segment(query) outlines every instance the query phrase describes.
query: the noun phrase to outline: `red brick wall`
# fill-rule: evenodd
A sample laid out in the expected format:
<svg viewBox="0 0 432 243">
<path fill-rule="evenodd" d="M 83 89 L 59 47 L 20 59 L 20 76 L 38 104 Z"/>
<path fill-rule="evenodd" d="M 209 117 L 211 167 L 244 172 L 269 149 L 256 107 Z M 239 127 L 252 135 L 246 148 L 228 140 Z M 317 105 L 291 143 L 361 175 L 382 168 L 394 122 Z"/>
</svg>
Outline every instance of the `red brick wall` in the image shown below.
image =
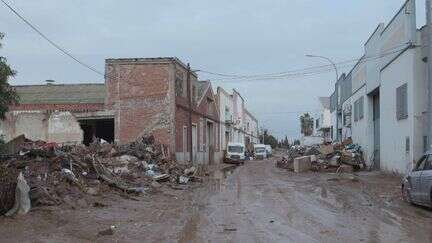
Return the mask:
<svg viewBox="0 0 432 243">
<path fill-rule="evenodd" d="M 215 151 L 219 151 L 219 131 L 220 127 L 217 109 L 216 102 L 213 102 L 213 106 L 214 113 L 210 114 L 208 110 L 207 97 L 213 99 L 213 92 L 210 87 L 206 93 L 199 106 L 194 106 L 194 111 L 196 111 L 192 113 L 192 123 L 197 125 L 198 151 L 202 151 L 202 143 L 207 144 L 206 139 L 207 119 L 213 120 L 214 133 L 214 139 L 213 143 L 216 147 L 215 146 Z M 187 126 L 189 129 L 189 113 L 187 110 L 188 104 L 186 99 L 180 97 L 176 97 L 176 114 L 175 118 L 176 122 L 176 131 L 178 131 L 176 134 L 176 152 L 183 152 L 183 126 Z M 189 137 L 187 137 L 187 151 L 190 151 L 189 141 Z M 203 128 L 200 127 L 200 119 L 203 119 Z M 202 135 L 202 141 L 199 140 Z M 203 134 L 200 134 L 202 130 Z"/>
<path fill-rule="evenodd" d="M 174 119 L 173 74 L 173 63 L 168 61 L 154 62 L 131 59 L 109 59 L 106 64 L 107 75 L 106 82 L 107 92 L 106 101 L 107 107 L 115 110 L 115 137 L 117 142 L 126 143 L 135 140 L 146 133 L 152 133 L 159 142 L 170 146 L 172 153 L 174 150 Z"/>
</svg>

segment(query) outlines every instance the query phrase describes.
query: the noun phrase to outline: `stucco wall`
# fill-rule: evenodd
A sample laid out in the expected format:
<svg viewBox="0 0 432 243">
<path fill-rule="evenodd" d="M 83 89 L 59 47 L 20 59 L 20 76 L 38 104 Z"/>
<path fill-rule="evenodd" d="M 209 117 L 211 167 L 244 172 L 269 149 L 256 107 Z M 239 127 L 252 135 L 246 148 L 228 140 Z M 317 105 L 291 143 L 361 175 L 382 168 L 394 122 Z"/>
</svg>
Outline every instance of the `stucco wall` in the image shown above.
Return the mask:
<svg viewBox="0 0 432 243">
<path fill-rule="evenodd" d="M 414 99 L 413 95 L 414 81 L 414 71 L 413 67 L 415 54 L 415 50 L 408 50 L 381 72 L 380 104 L 381 118 L 380 130 L 381 134 L 381 168 L 388 171 L 396 171 L 402 173 L 407 172 L 411 167 L 411 163 L 414 159 L 413 150 L 413 141 L 419 138 L 414 138 Z M 408 118 L 401 120 L 396 120 L 396 89 L 406 83 L 408 87 L 407 93 L 408 107 Z M 406 152 L 405 145 L 407 136 L 410 141 L 409 152 Z"/>
<path fill-rule="evenodd" d="M 81 129 L 79 124 L 74 116 L 69 112 L 56 112 L 50 113 L 43 111 L 12 111 L 7 113 L 6 119 L 0 122 L 0 132 L 4 137 L 6 141 L 8 141 L 22 134 L 27 138 L 33 140 L 41 140 L 49 142 L 64 143 L 81 143 L 83 139 L 83 132 Z"/>
<path fill-rule="evenodd" d="M 69 112 L 55 112 L 51 114 L 48 123 L 48 137 L 47 141 L 51 142 L 64 143 L 75 143 L 77 144 L 83 142 L 83 132 L 76 118 Z"/>
</svg>

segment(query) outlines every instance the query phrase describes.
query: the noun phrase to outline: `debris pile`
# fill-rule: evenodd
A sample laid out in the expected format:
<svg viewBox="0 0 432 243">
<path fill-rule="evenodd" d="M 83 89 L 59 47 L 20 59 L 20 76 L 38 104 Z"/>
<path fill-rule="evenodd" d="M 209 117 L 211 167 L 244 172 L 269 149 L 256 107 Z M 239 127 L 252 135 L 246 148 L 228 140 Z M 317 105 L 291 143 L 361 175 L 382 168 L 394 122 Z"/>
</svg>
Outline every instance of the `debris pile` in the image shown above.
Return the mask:
<svg viewBox="0 0 432 243">
<path fill-rule="evenodd" d="M 363 158 L 363 153 L 361 147 L 358 145 L 353 143 L 351 139 L 346 139 L 342 143 L 328 144 L 324 144 L 313 146 L 292 146 L 288 151 L 287 156 L 283 157 L 276 162 L 277 167 L 294 171 L 295 168 L 294 163 L 295 159 L 306 156 L 310 156 L 311 168 L 312 171 L 325 172 L 351 172 L 355 170 L 359 170 L 366 169 L 366 164 Z"/>
<path fill-rule="evenodd" d="M 87 147 L 83 145 L 77 145 L 59 146 L 54 143 L 48 143 L 41 141 L 33 141 L 22 138 L 20 143 L 13 146 L 16 153 L 5 157 L 0 162 L 0 216 L 6 213 L 14 206 L 17 183 L 20 174 L 29 187 L 29 194 L 32 206 L 45 205 L 57 205 L 77 201 L 85 196 L 91 196 L 102 195 L 115 189 L 120 192 L 131 193 L 142 193 L 151 189 L 153 185 L 165 182 L 172 184 L 186 184 L 190 182 L 201 181 L 199 168 L 193 166 L 181 165 L 170 159 L 167 147 L 156 142 L 153 136 L 146 136 L 132 143 L 121 145 L 117 145 L 105 143 L 94 143 Z"/>
</svg>

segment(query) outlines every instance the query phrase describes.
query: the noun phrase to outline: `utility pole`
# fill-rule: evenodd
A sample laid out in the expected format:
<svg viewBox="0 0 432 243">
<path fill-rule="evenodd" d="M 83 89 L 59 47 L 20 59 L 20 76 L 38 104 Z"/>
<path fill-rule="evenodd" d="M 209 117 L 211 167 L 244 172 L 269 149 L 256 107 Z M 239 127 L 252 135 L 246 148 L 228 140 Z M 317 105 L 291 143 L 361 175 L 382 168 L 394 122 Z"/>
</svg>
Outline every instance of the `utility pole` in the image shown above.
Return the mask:
<svg viewBox="0 0 432 243">
<path fill-rule="evenodd" d="M 426 44 L 428 51 L 427 50 L 428 56 L 427 54 L 428 75 L 428 129 L 427 146 L 428 144 L 427 150 L 431 149 L 432 141 L 432 19 L 431 0 L 426 0 L 426 13 L 427 23 L 426 21 L 427 29 L 427 44 Z"/>
<path fill-rule="evenodd" d="M 190 65 L 188 62 L 187 67 L 187 93 L 189 109 L 188 108 L 189 114 L 188 120 L 189 125 L 188 134 L 188 139 L 190 151 L 190 163 L 193 163 L 193 150 L 192 131 L 192 106 L 191 87 L 191 82 L 190 78 L 191 72 Z"/>
</svg>

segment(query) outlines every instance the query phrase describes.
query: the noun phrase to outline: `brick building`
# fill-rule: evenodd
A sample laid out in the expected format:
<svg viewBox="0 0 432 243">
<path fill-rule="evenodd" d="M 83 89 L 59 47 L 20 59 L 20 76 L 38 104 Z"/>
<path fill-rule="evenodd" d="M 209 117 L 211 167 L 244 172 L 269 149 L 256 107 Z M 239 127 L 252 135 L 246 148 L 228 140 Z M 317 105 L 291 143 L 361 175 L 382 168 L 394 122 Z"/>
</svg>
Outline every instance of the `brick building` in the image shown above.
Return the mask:
<svg viewBox="0 0 432 243">
<path fill-rule="evenodd" d="M 153 134 L 157 140 L 168 147 L 171 155 L 176 157 L 178 161 L 189 161 L 191 152 L 195 163 L 210 163 L 218 161 L 221 155 L 219 145 L 219 118 L 212 87 L 209 81 L 199 81 L 196 73 L 190 72 L 189 89 L 187 79 L 187 66 L 176 58 L 130 58 L 126 59 L 106 59 L 106 77 L 105 84 L 41 85 L 16 86 L 17 91 L 21 98 L 20 105 L 12 106 L 5 121 L 0 122 L 0 132 L 7 141 L 23 133 L 29 138 L 57 142 L 91 143 L 95 138 L 101 138 L 110 142 L 126 143 L 134 140 L 145 134 Z M 191 102 L 188 101 L 188 92 L 190 90 Z M 191 114 L 192 126 L 188 122 Z"/>
</svg>

